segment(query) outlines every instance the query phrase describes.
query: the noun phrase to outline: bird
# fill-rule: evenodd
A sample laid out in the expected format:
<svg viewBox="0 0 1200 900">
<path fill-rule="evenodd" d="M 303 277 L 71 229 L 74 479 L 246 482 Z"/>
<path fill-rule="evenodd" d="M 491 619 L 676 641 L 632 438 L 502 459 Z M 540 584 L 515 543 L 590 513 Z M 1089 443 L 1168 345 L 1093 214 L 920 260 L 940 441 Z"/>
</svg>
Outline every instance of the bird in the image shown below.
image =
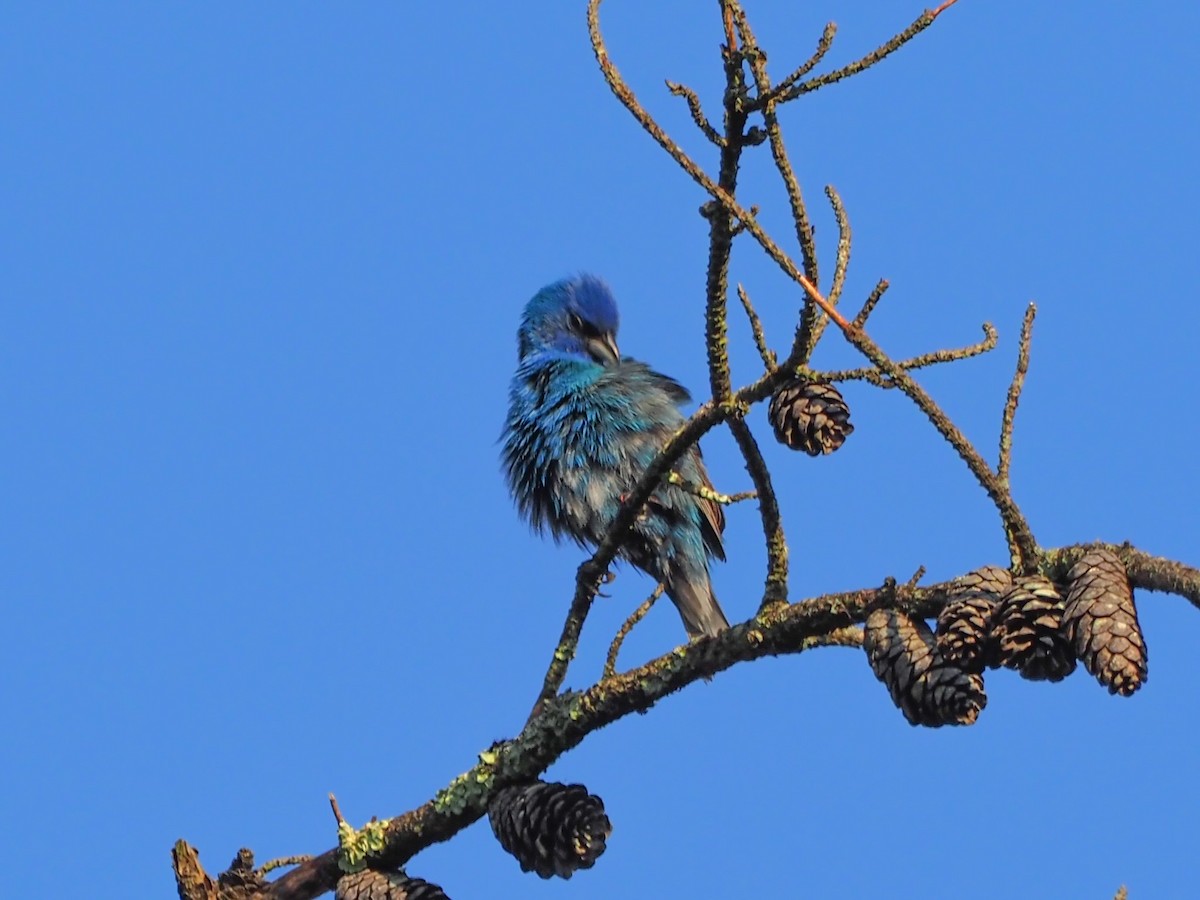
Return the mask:
<svg viewBox="0 0 1200 900">
<path fill-rule="evenodd" d="M 519 514 L 539 533 L 548 533 L 557 541 L 567 538 L 586 548 L 601 543 L 625 499 L 665 443 L 686 422 L 680 407 L 692 398 L 677 381 L 620 352 L 616 341 L 620 315 L 609 285 L 593 274 L 579 274 L 542 287 L 525 305 L 517 332 L 518 364 L 509 387 L 509 405 L 501 438 L 503 471 Z M 730 626 L 712 589 L 708 561 L 725 558 L 722 537 L 726 520 L 720 503 L 665 480 L 656 488 L 617 555 L 661 583 L 680 614 L 689 639 L 716 635 Z M 712 487 L 698 447 L 691 447 L 674 466 L 684 484 Z"/>
</svg>

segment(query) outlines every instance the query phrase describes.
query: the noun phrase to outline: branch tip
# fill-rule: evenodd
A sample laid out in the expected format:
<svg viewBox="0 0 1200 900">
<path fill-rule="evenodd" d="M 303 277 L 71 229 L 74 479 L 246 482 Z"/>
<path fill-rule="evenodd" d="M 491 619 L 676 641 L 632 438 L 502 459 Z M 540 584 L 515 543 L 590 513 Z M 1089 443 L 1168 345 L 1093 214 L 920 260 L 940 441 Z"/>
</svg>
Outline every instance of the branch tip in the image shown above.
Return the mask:
<svg viewBox="0 0 1200 900">
<path fill-rule="evenodd" d="M 958 2 L 958 0 L 945 0 L 940 6 L 928 12 L 930 19 L 935 19 L 944 12 Z"/>
<path fill-rule="evenodd" d="M 1036 305 L 1032 301 L 1027 307 L 1024 317 L 1020 336 L 1016 369 L 1008 390 L 1005 403 L 1003 407 L 997 471 L 998 476 L 1005 485 L 1009 484 L 1011 464 L 1013 431 L 1016 410 L 1018 406 L 1029 364 L 1033 322 L 1036 316 Z"/>
<path fill-rule="evenodd" d="M 740 282 L 737 286 L 737 292 L 750 324 L 755 345 L 767 373 L 774 371 L 777 367 L 777 358 L 775 354 L 769 347 L 767 343 L 762 323 L 752 302 L 743 285 Z"/>
<path fill-rule="evenodd" d="M 347 824 L 343 816 L 339 806 L 338 802 L 334 793 L 330 792 L 328 796 L 329 803 L 337 825 L 340 826 Z"/>
</svg>

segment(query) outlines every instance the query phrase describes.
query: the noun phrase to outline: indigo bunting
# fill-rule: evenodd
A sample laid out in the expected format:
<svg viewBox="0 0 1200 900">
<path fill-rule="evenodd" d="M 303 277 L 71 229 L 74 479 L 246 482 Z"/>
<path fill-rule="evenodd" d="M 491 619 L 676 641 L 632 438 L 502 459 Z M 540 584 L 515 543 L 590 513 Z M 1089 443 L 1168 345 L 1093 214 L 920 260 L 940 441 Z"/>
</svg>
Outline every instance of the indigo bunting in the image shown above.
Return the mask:
<svg viewBox="0 0 1200 900">
<path fill-rule="evenodd" d="M 557 540 L 567 537 L 584 546 L 599 544 L 618 512 L 621 503 L 666 441 L 686 421 L 678 406 L 691 398 L 679 383 L 620 353 L 616 341 L 618 310 L 610 288 L 596 276 L 580 275 L 545 286 L 525 305 L 518 332 L 519 363 L 510 387 L 508 412 L 501 443 L 508 485 L 520 512 L 538 532 L 548 531 Z M 709 557 L 725 558 L 722 543 L 724 516 L 720 504 L 666 482 L 657 487 L 618 555 L 662 583 L 681 616 L 689 638 L 718 634 L 729 625 L 712 591 L 708 568 Z M 712 487 L 698 449 L 692 447 L 678 462 L 675 469 L 685 482 Z"/>
</svg>

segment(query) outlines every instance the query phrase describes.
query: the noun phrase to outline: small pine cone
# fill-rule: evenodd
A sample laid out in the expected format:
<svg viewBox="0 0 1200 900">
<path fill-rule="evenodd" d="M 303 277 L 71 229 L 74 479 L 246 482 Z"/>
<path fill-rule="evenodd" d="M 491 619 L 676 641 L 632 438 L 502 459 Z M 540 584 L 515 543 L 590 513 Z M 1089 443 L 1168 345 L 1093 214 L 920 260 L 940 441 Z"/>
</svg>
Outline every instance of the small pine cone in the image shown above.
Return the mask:
<svg viewBox="0 0 1200 900">
<path fill-rule="evenodd" d="M 1068 590 L 1063 613 L 1063 629 L 1073 650 L 1086 667 L 1111 693 L 1129 696 L 1143 684 L 1147 677 L 1148 654 L 1138 620 L 1131 587 L 1124 567 L 1119 558 L 1110 550 L 1099 548 L 1088 551 L 1067 573 Z"/>
<path fill-rule="evenodd" d="M 774 394 L 769 405 L 769 418 L 778 441 L 793 449 L 802 450 L 812 456 L 831 453 L 837 450 L 854 429 L 849 420 L 849 408 L 837 388 L 830 384 L 796 380 L 783 385 Z"/>
<path fill-rule="evenodd" d="M 1073 672 L 1076 665 L 1076 658 L 1062 630 L 1063 599 L 1051 582 L 1040 576 L 1028 576 L 1016 580 L 1002 598 L 993 618 L 993 635 L 997 643 L 999 664 L 1017 670 L 1023 677 L 1034 680 L 1060 681 Z"/>
<path fill-rule="evenodd" d="M 954 580 L 952 590 L 952 594 L 964 593 L 970 591 L 980 592 L 990 594 L 998 598 L 1004 595 L 1012 585 L 1012 576 L 1009 570 L 996 565 L 986 565 Z"/>
<path fill-rule="evenodd" d="M 969 673 L 943 659 L 939 652 L 933 635 L 923 620 L 914 620 L 898 610 L 879 609 L 872 612 L 865 623 L 864 648 L 876 677 L 887 686 L 893 700 L 910 724 L 931 726 L 973 724 L 987 703 L 980 674 Z"/>
<path fill-rule="evenodd" d="M 992 594 L 976 591 L 955 594 L 939 614 L 937 620 L 937 646 L 943 658 L 968 672 L 979 673 L 985 668 L 996 664 L 997 648 L 991 632 L 992 617 L 997 607 L 997 598 Z"/>
<path fill-rule="evenodd" d="M 551 783 L 540 781 L 501 788 L 493 797 L 489 805 L 489 820 L 496 838 L 505 850 L 516 858 L 524 872 L 534 871 L 545 880 L 553 876 L 569 879 L 576 870 L 591 868 L 605 849 L 611 826 L 601 799 L 579 784 Z"/>
<path fill-rule="evenodd" d="M 334 900 L 449 900 L 441 887 L 419 878 L 410 878 L 402 872 L 383 872 L 367 869 L 359 872 L 343 875 L 338 881 Z"/>
<path fill-rule="evenodd" d="M 1012 585 L 1011 575 L 1007 569 L 989 565 L 962 576 L 952 583 L 947 604 L 939 615 L 937 621 L 937 641 L 940 652 L 947 661 L 956 664 L 965 671 L 979 673 L 986 667 L 995 667 L 997 663 L 997 646 L 992 634 L 992 619 L 1001 597 Z"/>
</svg>

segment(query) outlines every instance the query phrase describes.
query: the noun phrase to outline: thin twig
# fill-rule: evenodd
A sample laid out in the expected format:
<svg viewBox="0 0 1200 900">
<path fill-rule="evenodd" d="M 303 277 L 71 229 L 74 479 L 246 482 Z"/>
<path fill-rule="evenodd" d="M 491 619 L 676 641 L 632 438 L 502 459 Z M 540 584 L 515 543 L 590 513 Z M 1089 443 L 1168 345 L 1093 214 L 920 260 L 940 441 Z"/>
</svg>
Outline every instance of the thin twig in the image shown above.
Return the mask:
<svg viewBox="0 0 1200 900">
<path fill-rule="evenodd" d="M 926 573 L 926 569 L 924 565 L 920 565 L 905 585 L 905 589 L 910 592 L 914 590 Z"/>
<path fill-rule="evenodd" d="M 767 551 L 767 563 L 762 608 L 772 605 L 787 602 L 789 553 L 778 502 L 769 471 L 758 444 L 746 422 L 741 418 L 732 418 L 727 422 L 744 458 L 747 470 L 755 485 L 759 501 L 760 515 Z"/>
<path fill-rule="evenodd" d="M 668 483 L 681 487 L 686 491 L 704 499 L 723 505 L 730 505 L 756 498 L 757 494 L 754 490 L 729 494 L 721 493 L 706 485 L 687 480 L 677 472 L 671 470 L 666 479 Z"/>
<path fill-rule="evenodd" d="M 733 209 L 726 204 L 709 211 L 709 248 L 706 279 L 705 340 L 711 394 L 715 401 L 727 400 L 732 391 L 728 346 L 728 278 L 735 219 Z M 745 89 L 741 52 L 738 47 L 735 24 L 735 3 L 731 0 L 721 0 L 726 39 L 723 55 L 725 82 L 723 105 L 724 138 L 721 145 L 717 186 L 724 194 L 735 194 L 744 140 L 744 131 L 748 113 L 742 106 Z M 598 13 L 589 5 L 589 27 L 594 20 L 598 35 Z M 655 124 L 660 134 L 669 141 L 663 129 Z"/>
<path fill-rule="evenodd" d="M 735 13 L 748 53 L 748 60 L 759 97 L 750 105 L 761 108 L 774 164 L 782 179 L 792 215 L 794 227 L 801 253 L 801 260 L 806 276 L 814 285 L 819 284 L 819 267 L 815 244 L 815 237 L 800 185 L 784 143 L 781 129 L 776 113 L 769 76 L 766 70 L 766 54 L 761 51 L 744 12 L 739 5 Z M 812 316 L 812 300 L 807 300 L 805 313 Z"/>
<path fill-rule="evenodd" d="M 812 649 L 817 647 L 836 646 L 859 648 L 863 645 L 863 628 L 854 626 L 846 626 L 806 639 L 803 643 L 804 649 Z"/>
<path fill-rule="evenodd" d="M 310 854 L 300 854 L 271 860 L 265 863 L 255 871 L 260 875 L 264 875 L 278 868 L 286 866 L 294 866 L 302 864 L 309 861 L 314 857 Z"/>
<path fill-rule="evenodd" d="M 861 58 L 836 70 L 799 83 L 782 93 L 775 99 L 779 102 L 788 102 L 802 95 L 858 74 L 875 65 L 906 44 L 931 25 L 941 13 L 954 4 L 958 0 L 949 0 L 934 10 L 926 10 L 909 26 Z"/>
<path fill-rule="evenodd" d="M 994 326 L 986 322 L 982 325 L 985 337 L 978 343 L 963 347 L 933 351 L 894 363 L 898 368 L 909 371 L 934 365 L 962 360 L 981 355 L 995 349 L 998 343 L 998 334 Z M 862 367 L 853 369 L 822 372 L 813 370 L 807 373 L 813 380 L 832 383 L 836 382 L 862 380 L 885 389 L 891 389 L 898 386 L 895 380 L 877 367 Z"/>
<path fill-rule="evenodd" d="M 669 90 L 673 95 L 683 97 L 695 124 L 708 139 L 717 146 L 724 146 L 726 141 L 712 125 L 704 114 L 701 103 L 696 93 L 685 85 L 667 80 L 666 84 Z"/>
<path fill-rule="evenodd" d="M 1036 313 L 1036 305 L 1031 302 L 1025 311 L 1019 343 L 1019 350 L 1016 369 L 1008 390 L 1002 416 L 997 473 L 1003 484 L 1009 486 L 1012 450 L 1012 441 L 1014 421 L 1029 364 L 1032 328 Z"/>
<path fill-rule="evenodd" d="M 848 216 L 839 194 L 832 185 L 827 185 L 825 191 L 833 210 L 838 228 L 838 241 L 833 280 L 827 297 L 831 304 L 837 304 L 843 291 L 850 261 L 852 234 Z M 809 302 L 803 310 L 800 323 L 796 333 L 793 355 L 805 363 L 809 360 L 829 321 L 827 317 L 820 312 Z"/>
<path fill-rule="evenodd" d="M 556 695 L 561 687 L 570 664 L 574 657 L 584 623 L 599 589 L 600 582 L 620 545 L 620 541 L 612 540 L 607 560 L 601 563 L 599 559 L 603 545 L 592 558 L 584 562 L 577 571 L 575 591 L 562 630 L 543 681 L 543 687 L 530 713 L 530 719 L 537 715 L 544 703 Z M 610 533 L 610 539 L 621 533 L 624 538 L 628 529 L 619 527 L 621 518 L 618 514 L 618 520 Z"/>
<path fill-rule="evenodd" d="M 850 260 L 852 234 L 848 217 L 843 202 L 833 185 L 826 185 L 825 192 L 833 210 L 838 227 L 838 241 L 834 277 L 828 296 L 831 303 L 838 303 L 843 290 Z"/>
<path fill-rule="evenodd" d="M 745 231 L 745 225 L 738 220 L 733 226 L 730 233 L 732 237 L 737 235 Z M 757 217 L 759 213 L 759 207 L 756 205 L 751 205 L 749 211 L 752 216 Z"/>
<path fill-rule="evenodd" d="M 810 71 L 818 65 L 830 49 L 837 30 L 836 22 L 827 23 L 814 52 L 808 59 L 782 80 L 772 89 L 769 95 L 772 99 L 787 91 Z"/>
<path fill-rule="evenodd" d="M 328 797 L 332 812 L 338 825 L 342 825 L 346 823 L 341 811 L 335 795 L 331 791 L 328 795 Z"/>
<path fill-rule="evenodd" d="M 625 639 L 630 632 L 645 616 L 650 610 L 654 604 L 662 595 L 666 586 L 660 582 L 649 596 L 626 620 L 619 629 L 610 646 L 601 678 L 608 678 L 615 675 L 618 656 Z"/>
<path fill-rule="evenodd" d="M 767 344 L 762 323 L 743 285 L 739 283 L 737 287 L 738 295 L 749 320 L 755 345 L 763 362 L 765 370 L 769 372 L 774 370 L 777 365 L 777 357 Z"/>
<path fill-rule="evenodd" d="M 869 317 L 882 297 L 889 287 L 889 282 L 885 279 L 880 279 L 870 293 L 852 324 L 856 328 L 860 329 L 864 327 Z"/>
</svg>

